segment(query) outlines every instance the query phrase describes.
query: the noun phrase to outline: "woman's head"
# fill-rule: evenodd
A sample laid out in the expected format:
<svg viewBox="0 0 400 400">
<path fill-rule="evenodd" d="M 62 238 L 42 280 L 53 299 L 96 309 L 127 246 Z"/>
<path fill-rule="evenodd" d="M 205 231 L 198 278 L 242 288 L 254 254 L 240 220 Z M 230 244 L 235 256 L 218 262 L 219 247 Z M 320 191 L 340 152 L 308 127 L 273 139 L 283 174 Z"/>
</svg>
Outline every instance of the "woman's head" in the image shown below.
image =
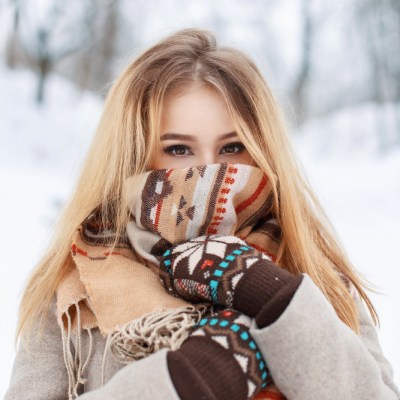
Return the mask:
<svg viewBox="0 0 400 400">
<path fill-rule="evenodd" d="M 284 119 L 272 93 L 253 61 L 239 50 L 218 45 L 212 32 L 200 29 L 184 29 L 168 36 L 136 57 L 119 75 L 108 93 L 97 131 L 87 155 L 76 190 L 65 214 L 74 213 L 66 218 L 69 230 L 73 229 L 73 223 L 78 224 L 98 205 L 102 206 L 104 218 L 114 220 L 119 234 L 123 230 L 127 216 L 123 191 L 123 181 L 130 176 L 140 174 L 150 169 L 186 167 L 198 164 L 228 161 L 256 165 L 266 173 L 272 183 L 275 200 L 276 215 L 280 215 L 280 203 L 279 190 L 292 189 L 294 181 L 299 188 L 301 183 L 292 172 L 296 169 L 287 137 Z M 171 133 L 190 135 L 195 138 L 190 147 L 180 139 L 171 141 Z M 224 135 L 234 133 L 235 137 L 220 139 Z"/>
<path fill-rule="evenodd" d="M 283 118 L 270 90 L 253 61 L 236 49 L 218 45 L 212 32 L 199 29 L 185 29 L 172 34 L 141 54 L 123 71 L 111 90 L 105 106 L 102 121 L 105 130 L 115 132 L 115 137 L 103 138 L 120 144 L 127 149 L 131 149 L 130 175 L 160 167 L 180 167 L 201 163 L 218 162 L 226 159 L 221 155 L 239 151 L 234 146 L 224 150 L 218 141 L 220 135 L 236 131 L 236 142 L 243 143 L 244 151 L 240 156 L 229 156 L 232 161 L 266 167 L 270 179 L 275 179 L 274 157 L 286 154 L 278 151 L 285 131 Z M 197 152 L 193 157 L 180 157 L 191 153 L 189 149 L 183 150 L 183 142 L 160 140 L 165 133 L 177 133 L 195 136 Z M 173 154 L 181 158 L 166 158 L 165 147 L 180 144 L 180 149 L 173 150 Z M 231 138 L 222 144 L 234 143 Z M 104 147 L 113 147 L 111 142 Z"/>
<path fill-rule="evenodd" d="M 283 233 L 277 261 L 280 265 L 293 273 L 306 272 L 322 290 L 344 322 L 356 330 L 358 321 L 353 302 L 337 272 L 352 281 L 373 312 L 372 306 L 362 288 L 363 283 L 353 270 L 343 251 L 336 242 L 332 229 L 310 187 L 302 175 L 291 150 L 282 113 L 271 91 L 254 63 L 239 50 L 218 45 L 212 32 L 200 29 L 184 29 L 168 36 L 135 58 L 117 78 L 109 92 L 99 124 L 74 191 L 58 222 L 51 246 L 33 272 L 22 300 L 20 318 L 17 334 L 25 324 L 28 328 L 36 316 L 44 313 L 65 271 L 72 262 L 70 254 L 70 239 L 77 227 L 89 213 L 100 205 L 104 221 L 112 219 L 118 236 L 122 235 L 129 218 L 127 200 L 124 196 L 123 185 L 126 178 L 152 169 L 184 167 L 206 163 L 230 161 L 256 165 L 264 171 L 270 180 L 274 195 L 274 213 Z M 163 136 L 175 133 L 194 136 L 195 141 L 189 143 Z M 223 139 L 219 136 L 234 132 L 236 136 Z M 232 143 L 243 143 L 242 153 L 237 152 L 239 147 Z M 168 147 L 173 157 L 162 150 Z"/>
</svg>

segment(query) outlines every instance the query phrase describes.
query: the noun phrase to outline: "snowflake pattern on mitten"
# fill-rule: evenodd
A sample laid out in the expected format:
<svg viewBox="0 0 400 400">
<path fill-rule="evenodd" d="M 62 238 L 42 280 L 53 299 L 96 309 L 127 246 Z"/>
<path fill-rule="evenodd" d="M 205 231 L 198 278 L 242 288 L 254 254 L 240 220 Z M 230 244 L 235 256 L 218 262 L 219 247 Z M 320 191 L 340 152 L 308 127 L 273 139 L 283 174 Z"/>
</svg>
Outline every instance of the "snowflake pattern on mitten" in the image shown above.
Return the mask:
<svg viewBox="0 0 400 400">
<path fill-rule="evenodd" d="M 247 376 L 250 395 L 254 392 L 255 388 L 264 388 L 270 382 L 270 375 L 265 361 L 255 342 L 251 337 L 249 333 L 251 318 L 234 309 L 225 309 L 225 310 L 211 314 L 206 318 L 201 319 L 191 334 L 192 336 L 199 335 L 207 337 L 207 336 L 216 341 L 228 350 L 232 351 L 236 360 L 237 360 L 243 371 Z"/>
<path fill-rule="evenodd" d="M 273 264 L 270 257 L 248 245 L 245 241 L 235 236 L 221 235 L 206 235 L 176 244 L 164 252 L 160 265 L 168 274 L 160 275 L 163 286 L 172 294 L 194 302 L 208 300 L 216 304 L 233 307 L 233 298 L 235 289 L 238 283 L 249 269 L 258 266 L 264 267 Z"/>
</svg>

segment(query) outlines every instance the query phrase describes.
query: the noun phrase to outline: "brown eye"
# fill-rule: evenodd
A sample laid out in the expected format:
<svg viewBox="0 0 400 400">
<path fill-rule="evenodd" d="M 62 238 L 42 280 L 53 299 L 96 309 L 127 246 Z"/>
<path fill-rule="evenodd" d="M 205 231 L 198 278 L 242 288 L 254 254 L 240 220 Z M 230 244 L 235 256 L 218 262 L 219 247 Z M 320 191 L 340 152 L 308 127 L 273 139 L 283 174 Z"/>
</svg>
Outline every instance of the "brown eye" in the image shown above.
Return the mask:
<svg viewBox="0 0 400 400">
<path fill-rule="evenodd" d="M 186 152 L 184 151 L 189 150 L 189 147 L 184 145 L 173 145 L 163 149 L 163 152 L 170 155 L 176 156 L 180 156 L 189 155 L 184 153 Z"/>
<path fill-rule="evenodd" d="M 228 150 L 224 153 L 227 154 L 233 154 L 242 152 L 245 148 L 243 144 L 239 142 L 234 142 L 236 143 L 231 143 L 223 147 L 223 150 L 226 149 Z M 234 150 L 237 149 L 237 151 Z"/>
</svg>

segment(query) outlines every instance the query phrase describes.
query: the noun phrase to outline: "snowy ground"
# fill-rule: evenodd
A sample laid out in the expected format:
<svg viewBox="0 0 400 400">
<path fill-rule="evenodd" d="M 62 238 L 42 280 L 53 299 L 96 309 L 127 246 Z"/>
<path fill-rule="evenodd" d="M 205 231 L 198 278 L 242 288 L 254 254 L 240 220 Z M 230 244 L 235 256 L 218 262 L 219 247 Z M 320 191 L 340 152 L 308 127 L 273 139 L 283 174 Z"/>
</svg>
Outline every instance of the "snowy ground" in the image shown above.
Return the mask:
<svg viewBox="0 0 400 400">
<path fill-rule="evenodd" d="M 6 322 L 0 343 L 0 398 L 4 395 L 9 379 L 14 356 L 13 338 L 21 292 L 29 272 L 45 248 L 60 206 L 69 194 L 77 172 L 77 168 L 89 143 L 101 111 L 101 101 L 89 94 L 81 94 L 63 80 L 52 78 L 49 84 L 49 96 L 45 107 L 39 109 L 33 105 L 35 79 L 27 72 L 10 72 L 0 68 L 0 177 L 2 185 L 0 200 L 0 217 L 3 227 L 0 239 L 3 264 L 0 270 L 0 313 Z M 381 319 L 379 334 L 383 351 L 394 367 L 396 382 L 400 385 L 400 320 L 398 313 L 400 298 L 397 281 L 400 277 L 397 247 L 400 242 L 400 149 L 390 151 L 384 156 L 377 156 L 370 118 L 378 110 L 369 104 L 353 109 L 343 111 L 307 125 L 294 142 L 307 173 L 354 264 L 369 280 L 377 284 L 386 295 L 371 295 Z"/>
</svg>

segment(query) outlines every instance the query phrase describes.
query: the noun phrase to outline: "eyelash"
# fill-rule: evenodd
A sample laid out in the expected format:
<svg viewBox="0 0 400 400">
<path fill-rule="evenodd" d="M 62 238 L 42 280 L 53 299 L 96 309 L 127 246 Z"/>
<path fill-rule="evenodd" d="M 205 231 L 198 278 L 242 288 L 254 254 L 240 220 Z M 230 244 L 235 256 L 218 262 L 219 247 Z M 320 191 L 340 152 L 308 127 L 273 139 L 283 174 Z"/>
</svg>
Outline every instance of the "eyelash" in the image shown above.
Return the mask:
<svg viewBox="0 0 400 400">
<path fill-rule="evenodd" d="M 163 148 L 163 152 L 172 156 L 176 156 L 181 157 L 181 156 L 185 156 L 188 154 L 182 154 L 179 155 L 171 153 L 175 150 L 180 149 L 190 149 L 189 146 L 183 145 L 172 145 L 165 148 Z M 240 149 L 236 152 L 230 153 L 225 153 L 228 154 L 237 154 L 242 152 L 245 148 L 245 146 L 240 142 L 233 142 L 235 143 L 230 143 L 224 146 L 223 148 L 232 146 L 236 146 Z"/>
</svg>

